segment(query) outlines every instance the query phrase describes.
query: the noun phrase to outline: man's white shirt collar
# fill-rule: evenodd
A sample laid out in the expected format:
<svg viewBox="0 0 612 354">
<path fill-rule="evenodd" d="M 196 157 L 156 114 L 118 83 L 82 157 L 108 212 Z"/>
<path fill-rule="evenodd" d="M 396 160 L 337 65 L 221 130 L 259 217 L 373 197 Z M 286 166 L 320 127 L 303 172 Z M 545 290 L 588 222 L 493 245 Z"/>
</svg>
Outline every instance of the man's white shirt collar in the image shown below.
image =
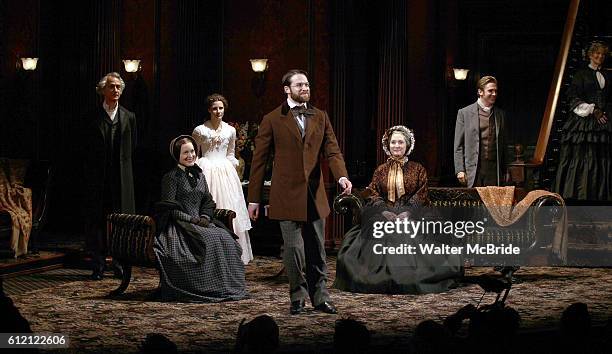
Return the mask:
<svg viewBox="0 0 612 354">
<path fill-rule="evenodd" d="M 478 98 L 477 103 L 483 111 L 488 112 L 492 109 L 493 106 L 488 107 L 484 105 L 484 104 L 481 99 L 482 98 Z"/>
<path fill-rule="evenodd" d="M 103 107 L 106 112 L 111 120 L 112 121 L 113 121 L 116 115 L 118 108 L 118 101 L 114 109 L 111 109 L 109 105 L 104 101 L 103 103 Z"/>
<path fill-rule="evenodd" d="M 299 103 L 292 99 L 293 98 L 288 97 L 287 100 L 287 102 L 290 108 L 294 108 L 296 106 L 302 106 L 307 107 L 305 103 Z"/>
<path fill-rule="evenodd" d="M 601 67 L 595 67 L 590 63 L 588 64 L 589 68 L 590 68 L 597 71 L 596 73 L 596 77 L 598 81 L 600 88 L 603 89 L 605 85 L 605 79 L 603 75 L 599 70 L 601 70 Z"/>
</svg>

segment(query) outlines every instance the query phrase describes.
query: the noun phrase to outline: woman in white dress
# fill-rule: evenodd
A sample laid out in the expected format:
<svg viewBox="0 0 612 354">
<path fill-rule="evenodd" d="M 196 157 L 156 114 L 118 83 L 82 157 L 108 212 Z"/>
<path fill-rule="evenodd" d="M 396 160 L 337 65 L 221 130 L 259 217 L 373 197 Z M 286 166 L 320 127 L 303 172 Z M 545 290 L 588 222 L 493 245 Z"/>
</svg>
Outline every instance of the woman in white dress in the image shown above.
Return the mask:
<svg viewBox="0 0 612 354">
<path fill-rule="evenodd" d="M 241 259 L 246 265 L 253 257 L 248 231 L 251 227 L 242 188 L 242 184 L 235 169 L 239 162 L 235 157 L 236 128 L 222 121 L 225 111 L 228 106 L 227 100 L 221 94 L 212 94 L 207 99 L 208 111 L 211 118 L 195 128 L 192 134 L 198 145 L 202 155 L 197 162 L 204 174 L 211 194 L 218 208 L 229 209 L 236 212 L 236 217 L 233 222 L 234 231 L 239 237 L 238 241 L 242 249 Z"/>
</svg>

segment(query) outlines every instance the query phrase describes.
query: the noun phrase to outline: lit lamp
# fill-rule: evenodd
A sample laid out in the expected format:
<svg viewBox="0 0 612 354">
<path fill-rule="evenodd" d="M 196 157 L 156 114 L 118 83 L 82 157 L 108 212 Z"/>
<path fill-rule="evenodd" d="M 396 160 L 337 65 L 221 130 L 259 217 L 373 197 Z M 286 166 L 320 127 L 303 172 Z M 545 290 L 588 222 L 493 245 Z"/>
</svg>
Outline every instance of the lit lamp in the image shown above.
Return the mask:
<svg viewBox="0 0 612 354">
<path fill-rule="evenodd" d="M 269 59 L 250 59 L 251 65 L 252 70 L 257 73 L 261 73 L 265 71 L 267 68 L 267 60 Z"/>
<path fill-rule="evenodd" d="M 458 81 L 466 80 L 469 70 L 470 69 L 454 68 L 453 69 L 453 73 L 455 80 L 460 80 Z"/>
<path fill-rule="evenodd" d="M 268 59 L 250 59 L 251 67 L 256 74 L 251 83 L 253 92 L 256 97 L 261 97 L 265 91 L 265 72 L 267 69 L 267 63 Z"/>
<path fill-rule="evenodd" d="M 140 67 L 140 60 L 129 60 L 125 59 L 127 60 L 122 60 L 124 64 L 125 71 L 129 73 L 133 73 L 138 71 Z"/>
<path fill-rule="evenodd" d="M 37 62 L 39 58 L 29 58 L 23 57 L 25 58 L 20 58 L 22 63 L 22 67 L 24 70 L 31 71 L 35 70 L 37 66 Z"/>
</svg>

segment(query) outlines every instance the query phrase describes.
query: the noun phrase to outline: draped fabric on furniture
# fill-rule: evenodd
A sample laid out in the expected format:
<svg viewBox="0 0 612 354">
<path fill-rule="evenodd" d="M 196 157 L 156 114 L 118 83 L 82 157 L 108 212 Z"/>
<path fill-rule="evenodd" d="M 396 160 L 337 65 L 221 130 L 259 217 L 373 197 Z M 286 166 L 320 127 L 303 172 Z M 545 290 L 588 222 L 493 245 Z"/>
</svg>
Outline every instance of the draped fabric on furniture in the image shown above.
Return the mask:
<svg viewBox="0 0 612 354">
<path fill-rule="evenodd" d="M 18 160 L 0 159 L 0 214 L 8 214 L 10 217 L 11 228 L 10 235 L 10 251 L 17 257 L 28 253 L 28 242 L 32 228 L 32 190 L 23 186 L 25 171 L 27 167 L 27 161 L 23 160 Z"/>
</svg>

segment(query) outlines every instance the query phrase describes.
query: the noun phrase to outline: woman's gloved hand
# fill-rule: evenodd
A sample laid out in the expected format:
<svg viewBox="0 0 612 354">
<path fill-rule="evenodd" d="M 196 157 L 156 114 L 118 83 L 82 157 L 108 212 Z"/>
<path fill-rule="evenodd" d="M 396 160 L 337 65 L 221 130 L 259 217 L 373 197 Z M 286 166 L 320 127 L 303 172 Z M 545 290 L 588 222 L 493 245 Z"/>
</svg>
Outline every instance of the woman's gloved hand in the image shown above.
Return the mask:
<svg viewBox="0 0 612 354">
<path fill-rule="evenodd" d="M 191 218 L 190 222 L 197 225 L 204 227 L 208 227 L 211 223 L 210 222 L 207 218 L 203 217 L 191 217 Z"/>
<path fill-rule="evenodd" d="M 596 107 L 593 112 L 594 119 L 595 118 L 598 122 L 600 124 L 606 124 L 607 122 L 607 117 L 605 112 L 599 108 Z"/>
</svg>

